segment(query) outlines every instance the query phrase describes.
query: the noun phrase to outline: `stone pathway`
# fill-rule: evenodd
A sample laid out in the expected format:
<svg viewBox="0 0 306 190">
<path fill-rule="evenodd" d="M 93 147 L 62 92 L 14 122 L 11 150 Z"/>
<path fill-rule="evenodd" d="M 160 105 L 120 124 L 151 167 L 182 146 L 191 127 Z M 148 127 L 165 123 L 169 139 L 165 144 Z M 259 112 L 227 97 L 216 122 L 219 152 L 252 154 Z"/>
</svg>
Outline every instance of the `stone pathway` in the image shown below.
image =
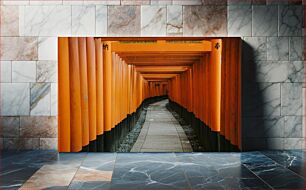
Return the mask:
<svg viewBox="0 0 306 190">
<path fill-rule="evenodd" d="M 131 152 L 192 152 L 192 148 L 188 139 L 183 129 L 179 123 L 167 109 L 166 106 L 169 100 L 165 100 L 151 104 L 148 108 L 145 122 L 137 140 L 132 149 Z"/>
</svg>

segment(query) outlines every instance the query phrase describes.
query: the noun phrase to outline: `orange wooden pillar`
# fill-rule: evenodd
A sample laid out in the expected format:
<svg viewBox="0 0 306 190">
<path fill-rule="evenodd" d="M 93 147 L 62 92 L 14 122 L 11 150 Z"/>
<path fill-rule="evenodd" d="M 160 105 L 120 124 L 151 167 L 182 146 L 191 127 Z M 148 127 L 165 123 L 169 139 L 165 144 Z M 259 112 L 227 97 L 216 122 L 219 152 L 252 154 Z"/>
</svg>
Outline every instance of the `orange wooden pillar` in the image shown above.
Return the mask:
<svg viewBox="0 0 306 190">
<path fill-rule="evenodd" d="M 66 37 L 60 37 L 58 40 L 58 73 L 59 77 L 58 86 L 58 107 L 59 105 L 58 114 L 58 148 L 59 152 L 70 152 L 70 93 L 69 88 L 70 90 L 69 79 L 69 47 L 68 38 Z"/>
<path fill-rule="evenodd" d="M 110 131 L 112 128 L 112 81 L 112 62 L 111 47 L 111 43 L 108 41 L 103 42 L 103 43 L 105 46 L 106 47 L 103 52 L 103 83 L 104 81 L 103 89 L 103 93 L 104 101 L 103 99 L 104 105 L 104 131 Z"/>
</svg>

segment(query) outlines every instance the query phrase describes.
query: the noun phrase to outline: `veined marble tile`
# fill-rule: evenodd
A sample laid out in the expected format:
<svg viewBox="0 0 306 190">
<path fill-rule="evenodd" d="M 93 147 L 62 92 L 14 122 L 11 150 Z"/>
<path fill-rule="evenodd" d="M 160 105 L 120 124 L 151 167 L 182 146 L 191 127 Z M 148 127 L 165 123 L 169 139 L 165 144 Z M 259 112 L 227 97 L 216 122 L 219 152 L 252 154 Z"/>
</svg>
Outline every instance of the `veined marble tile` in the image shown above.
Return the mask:
<svg viewBox="0 0 306 190">
<path fill-rule="evenodd" d="M 58 73 L 57 66 L 57 61 L 37 61 L 37 77 L 36 81 L 39 82 L 57 82 L 58 75 L 56 74 Z"/>
<path fill-rule="evenodd" d="M 11 76 L 12 72 L 10 71 L 12 71 L 11 66 L 11 61 L 0 61 L 0 67 L 1 65 L 0 69 L 1 75 L 0 82 L 10 82 L 12 81 L 12 77 Z"/>
<path fill-rule="evenodd" d="M 302 115 L 303 100 L 302 87 L 302 83 L 285 83 L 281 84 L 281 114 L 284 115 Z"/>
<path fill-rule="evenodd" d="M 72 6 L 72 35 L 94 35 L 95 33 L 95 26 L 96 14 L 95 9 L 96 9 L 94 5 L 91 5 L 87 6 Z"/>
<path fill-rule="evenodd" d="M 149 5 L 150 4 L 150 0 L 121 0 L 121 5 Z"/>
<path fill-rule="evenodd" d="M 0 37 L 0 45 L 1 49 L 0 56 L 0 60 L 37 60 L 38 55 L 37 54 L 37 38 L 35 37 Z"/>
<path fill-rule="evenodd" d="M 140 35 L 140 7 L 138 6 L 108 6 L 108 35 L 113 36 L 133 36 Z"/>
<path fill-rule="evenodd" d="M 1 83 L 1 94 L 0 98 L 1 106 L 1 115 L 4 116 L 12 116 L 25 115 L 29 115 L 30 105 L 30 93 L 29 84 L 27 83 Z"/>
<path fill-rule="evenodd" d="M 228 35 L 231 36 L 251 36 L 252 22 L 252 6 L 250 5 L 231 5 L 229 6 L 228 7 L 228 25 L 227 23 L 228 29 Z"/>
<path fill-rule="evenodd" d="M 284 149 L 284 138 L 267 138 L 266 141 L 266 149 L 271 150 L 280 150 Z"/>
<path fill-rule="evenodd" d="M 1 134 L 0 136 L 5 138 L 10 137 L 19 137 L 19 117 L 0 117 L 0 130 Z"/>
<path fill-rule="evenodd" d="M 58 50 L 57 37 L 39 37 L 38 40 L 38 60 L 56 60 L 58 59 L 58 55 L 57 54 Z"/>
<path fill-rule="evenodd" d="M 57 138 L 40 138 L 40 149 L 43 150 L 57 150 L 58 140 Z"/>
<path fill-rule="evenodd" d="M 227 6 L 221 6 L 217 5 L 219 6 L 184 6 L 183 17 L 183 34 L 186 36 L 227 36 Z"/>
<path fill-rule="evenodd" d="M 303 116 L 285 116 L 285 124 L 284 137 L 289 138 L 302 138 L 304 136 L 303 129 Z"/>
<path fill-rule="evenodd" d="M 182 6 L 178 5 L 175 5 L 171 6 L 167 6 L 167 35 L 182 35 L 183 33 L 183 10 Z"/>
<path fill-rule="evenodd" d="M 252 61 L 267 60 L 267 46 L 266 37 L 244 37 L 244 39 L 246 47 L 244 47 L 243 52 L 243 56 L 244 61 Z"/>
<path fill-rule="evenodd" d="M 141 35 L 144 36 L 165 36 L 166 34 L 166 6 L 141 6 Z"/>
<path fill-rule="evenodd" d="M 58 114 L 58 84 L 56 83 L 51 83 L 51 116 L 57 116 Z"/>
<path fill-rule="evenodd" d="M 96 35 L 101 36 L 107 36 L 107 6 L 101 5 L 96 5 Z"/>
<path fill-rule="evenodd" d="M 202 5 L 202 0 L 172 0 L 172 4 L 175 5 Z"/>
<path fill-rule="evenodd" d="M 287 69 L 288 73 L 288 80 L 287 78 L 286 82 L 305 82 L 304 71 L 304 62 L 302 61 L 290 61 L 289 64 L 288 71 Z"/>
<path fill-rule="evenodd" d="M 294 65 L 292 62 L 286 61 L 258 61 L 257 64 L 255 76 L 257 82 L 278 82 L 293 81 L 299 82 L 299 80 L 303 80 L 304 79 L 299 79 L 301 78 L 295 75 L 300 74 L 301 70 L 304 67 L 299 64 Z"/>
<path fill-rule="evenodd" d="M 83 5 L 84 4 L 84 0 L 63 0 L 63 5 Z"/>
<path fill-rule="evenodd" d="M 86 167 L 82 166 L 81 166 L 75 175 L 73 181 L 84 181 L 82 182 L 89 181 L 99 181 L 104 182 L 106 181 L 111 182 L 112 175 L 113 171 L 103 171 L 96 169 Z"/>
<path fill-rule="evenodd" d="M 17 6 L 0 6 L 0 21 L 1 25 L 0 32 L 1 36 L 18 36 L 19 34 L 19 7 Z"/>
<path fill-rule="evenodd" d="M 39 149 L 39 138 L 4 138 L 4 149 L 9 150 L 35 150 Z"/>
<path fill-rule="evenodd" d="M 172 0 L 151 0 L 151 5 L 172 5 Z"/>
<path fill-rule="evenodd" d="M 289 38 L 287 37 L 267 37 L 267 60 L 275 60 L 288 61 L 289 59 Z"/>
<path fill-rule="evenodd" d="M 95 0 L 84 0 L 84 4 L 93 5 L 120 5 L 121 1 L 120 3 L 121 0 L 97 0 L 99 1 Z"/>
<path fill-rule="evenodd" d="M 280 6 L 279 7 L 279 36 L 302 36 L 303 20 L 304 15 L 303 14 L 303 6 L 299 5 L 282 5 Z"/>
<path fill-rule="evenodd" d="M 28 5 L 30 1 L 31 0 L 0 0 L 3 2 L 0 2 L 4 5 Z"/>
<path fill-rule="evenodd" d="M 304 46 L 304 38 L 302 37 L 290 37 L 290 41 L 289 44 L 290 42 L 289 48 L 290 46 L 289 59 L 295 61 L 300 61 L 304 60 L 304 54 L 303 56 Z"/>
<path fill-rule="evenodd" d="M 61 5 L 63 2 L 63 0 L 30 0 L 30 5 Z"/>
<path fill-rule="evenodd" d="M 280 87 L 280 83 L 251 83 L 249 84 L 244 86 L 243 89 L 243 108 L 242 106 L 243 111 L 242 112 L 243 116 L 266 116 L 264 117 L 273 116 L 280 116 L 281 106 Z"/>
<path fill-rule="evenodd" d="M 25 35 L 30 36 L 48 36 L 71 35 L 71 6 L 63 6 L 51 5 L 49 6 L 26 6 L 24 14 L 24 27 L 25 27 L 24 31 Z"/>
<path fill-rule="evenodd" d="M 255 36 L 277 36 L 278 34 L 278 6 L 276 5 L 254 5 L 253 8 L 252 30 L 252 35 Z"/>
<path fill-rule="evenodd" d="M 13 61 L 12 64 L 12 82 L 35 82 L 36 80 L 36 62 L 34 61 Z"/>
<path fill-rule="evenodd" d="M 57 130 L 58 126 L 57 121 L 57 117 L 51 116 L 29 116 L 27 117 L 21 117 L 20 120 L 20 136 L 23 137 L 33 137 L 40 138 L 38 137 L 45 138 L 57 138 Z"/>
<path fill-rule="evenodd" d="M 32 83 L 30 89 L 30 95 L 31 93 L 30 100 L 30 115 L 41 116 L 43 115 L 48 116 L 51 114 L 51 84 L 49 83 Z"/>
<path fill-rule="evenodd" d="M 302 149 L 306 148 L 304 146 L 304 141 L 306 141 L 302 138 L 285 138 L 284 141 L 284 149 L 287 150 L 298 149 Z"/>
</svg>

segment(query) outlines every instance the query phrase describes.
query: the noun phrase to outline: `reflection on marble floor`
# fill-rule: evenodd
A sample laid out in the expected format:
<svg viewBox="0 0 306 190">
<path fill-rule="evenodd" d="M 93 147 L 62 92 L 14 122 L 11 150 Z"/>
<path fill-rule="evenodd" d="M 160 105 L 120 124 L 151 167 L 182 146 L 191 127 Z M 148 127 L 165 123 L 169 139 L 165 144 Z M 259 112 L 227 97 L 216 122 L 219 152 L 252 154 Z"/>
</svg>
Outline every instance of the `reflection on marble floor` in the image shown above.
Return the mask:
<svg viewBox="0 0 306 190">
<path fill-rule="evenodd" d="M 0 159 L 0 189 L 108 189 L 112 190 L 143 189 L 156 189 L 160 190 L 169 189 L 283 189 L 304 189 L 305 173 L 304 174 L 305 156 L 305 151 L 268 151 L 237 153 L 63 153 L 59 154 L 52 151 L 26 151 L 24 152 L 1 152 Z"/>
</svg>

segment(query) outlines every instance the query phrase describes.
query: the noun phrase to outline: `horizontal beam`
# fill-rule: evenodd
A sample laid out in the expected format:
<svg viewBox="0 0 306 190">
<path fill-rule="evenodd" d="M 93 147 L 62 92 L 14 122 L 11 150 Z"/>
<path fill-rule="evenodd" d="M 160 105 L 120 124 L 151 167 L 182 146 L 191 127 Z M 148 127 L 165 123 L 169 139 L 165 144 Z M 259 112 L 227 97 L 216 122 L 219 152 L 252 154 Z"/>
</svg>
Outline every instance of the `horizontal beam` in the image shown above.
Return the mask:
<svg viewBox="0 0 306 190">
<path fill-rule="evenodd" d="M 161 79 L 161 78 L 165 79 L 169 79 L 174 77 L 178 75 L 176 74 L 140 74 L 144 77 L 142 78 L 148 79 L 146 78 L 153 79 Z"/>
<path fill-rule="evenodd" d="M 141 72 L 183 72 L 190 68 L 189 66 L 137 66 L 135 67 L 136 71 Z"/>
</svg>

